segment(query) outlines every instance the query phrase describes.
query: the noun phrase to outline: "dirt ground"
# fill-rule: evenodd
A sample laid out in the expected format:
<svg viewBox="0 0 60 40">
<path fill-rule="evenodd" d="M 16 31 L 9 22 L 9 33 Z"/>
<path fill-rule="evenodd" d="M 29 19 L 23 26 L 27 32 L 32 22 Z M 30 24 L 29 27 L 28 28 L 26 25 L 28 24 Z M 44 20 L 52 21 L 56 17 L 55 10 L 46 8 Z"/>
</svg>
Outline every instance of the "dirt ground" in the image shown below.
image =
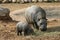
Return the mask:
<svg viewBox="0 0 60 40">
<path fill-rule="evenodd" d="M 46 27 L 48 27 L 47 31 L 43 32 L 36 31 L 36 34 L 28 36 L 17 36 L 16 33 L 16 27 L 15 29 L 16 25 L 17 22 L 16 21 L 2 20 L 0 20 L 0 40 L 60 40 L 60 19 L 58 18 L 54 18 L 50 17 L 52 18 L 48 18 L 48 26 Z M 44 8 L 59 8 L 60 7 L 60 3 L 28 3 L 24 4 L 0 4 L 0 8 L 1 7 L 9 8 L 11 12 L 15 10 L 24 8 L 28 7 L 32 5 L 36 5 L 41 7 Z"/>
</svg>

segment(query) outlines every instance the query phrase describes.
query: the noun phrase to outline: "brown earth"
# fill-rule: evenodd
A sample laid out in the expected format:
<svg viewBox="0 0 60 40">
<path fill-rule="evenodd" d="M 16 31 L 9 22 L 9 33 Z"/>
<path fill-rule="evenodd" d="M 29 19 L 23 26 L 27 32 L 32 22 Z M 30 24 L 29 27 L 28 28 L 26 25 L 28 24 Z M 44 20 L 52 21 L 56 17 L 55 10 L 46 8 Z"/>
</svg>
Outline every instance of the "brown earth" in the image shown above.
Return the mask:
<svg viewBox="0 0 60 40">
<path fill-rule="evenodd" d="M 15 28 L 16 30 L 15 26 L 16 28 L 16 24 L 17 22 L 16 21 L 4 20 L 0 20 L 0 40 L 60 40 L 60 19 L 56 18 L 55 19 L 53 18 L 49 19 L 48 17 L 48 27 L 47 25 L 48 28 L 46 32 L 36 32 L 36 34 L 28 36 L 18 36 L 17 37 L 16 32 Z M 34 4 L 35 5 L 41 6 L 43 8 L 47 8 L 56 7 L 60 7 L 60 3 L 29 3 L 25 4 L 1 4 L 0 3 L 1 7 L 5 7 L 10 9 L 11 11 L 11 12 L 15 10 L 25 8 Z M 37 36 L 38 35 L 40 36 Z"/>
</svg>

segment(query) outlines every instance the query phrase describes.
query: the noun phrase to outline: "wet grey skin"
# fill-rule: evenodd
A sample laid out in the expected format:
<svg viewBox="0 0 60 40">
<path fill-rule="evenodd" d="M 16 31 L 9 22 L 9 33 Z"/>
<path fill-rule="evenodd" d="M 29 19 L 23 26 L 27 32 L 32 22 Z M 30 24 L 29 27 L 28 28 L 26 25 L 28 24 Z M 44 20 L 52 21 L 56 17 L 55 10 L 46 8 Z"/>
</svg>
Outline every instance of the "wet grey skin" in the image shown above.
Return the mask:
<svg viewBox="0 0 60 40">
<path fill-rule="evenodd" d="M 41 29 L 39 30 L 44 31 L 48 30 L 47 29 L 47 27 L 46 24 L 47 26 L 46 14 L 45 10 L 40 7 L 34 5 L 32 6 L 27 8 L 25 12 L 25 16 L 27 21 L 29 24 L 33 24 L 34 28 L 38 29 L 38 31 L 40 27 Z M 42 25 L 38 22 L 43 21 L 40 23 L 44 23 Z"/>
<path fill-rule="evenodd" d="M 18 22 L 16 26 L 17 35 L 25 35 L 23 36 L 28 35 L 29 35 L 33 33 L 34 32 L 32 28 L 27 24 L 29 23 L 22 22 Z M 24 34 L 21 33 L 24 32 Z"/>
</svg>

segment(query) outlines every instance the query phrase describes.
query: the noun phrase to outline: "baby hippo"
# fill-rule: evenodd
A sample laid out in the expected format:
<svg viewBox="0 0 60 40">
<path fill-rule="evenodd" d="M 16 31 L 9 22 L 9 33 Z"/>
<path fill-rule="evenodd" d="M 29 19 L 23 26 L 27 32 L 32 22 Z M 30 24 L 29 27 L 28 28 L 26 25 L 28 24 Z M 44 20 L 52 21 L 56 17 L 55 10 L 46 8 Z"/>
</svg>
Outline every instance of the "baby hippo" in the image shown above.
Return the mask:
<svg viewBox="0 0 60 40">
<path fill-rule="evenodd" d="M 29 35 L 33 33 L 34 32 L 32 28 L 33 27 L 29 27 L 31 26 L 26 22 L 18 22 L 16 26 L 17 34 L 18 35 Z"/>
</svg>

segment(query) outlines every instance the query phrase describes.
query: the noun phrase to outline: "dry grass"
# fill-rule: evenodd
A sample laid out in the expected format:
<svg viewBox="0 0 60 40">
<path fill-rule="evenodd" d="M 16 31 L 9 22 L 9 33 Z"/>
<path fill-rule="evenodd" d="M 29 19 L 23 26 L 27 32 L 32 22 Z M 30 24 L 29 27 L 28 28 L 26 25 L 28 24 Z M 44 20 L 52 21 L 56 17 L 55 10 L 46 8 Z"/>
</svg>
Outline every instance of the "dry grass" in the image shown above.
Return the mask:
<svg viewBox="0 0 60 40">
<path fill-rule="evenodd" d="M 15 27 L 17 22 L 13 21 L 6 20 L 2 21 L 4 20 L 0 20 L 0 40 L 60 40 L 60 19 L 52 20 L 50 18 L 50 21 L 48 21 L 48 30 L 45 32 L 40 32 L 36 30 L 34 34 L 29 36 L 24 37 L 26 36 L 17 36 L 16 33 Z M 5 7 L 10 9 L 12 11 L 19 9 L 25 8 L 34 4 L 35 5 L 41 6 L 43 8 L 58 7 L 60 7 L 60 3 L 29 3 L 25 4 L 1 4 L 0 3 L 1 7 Z"/>
</svg>

